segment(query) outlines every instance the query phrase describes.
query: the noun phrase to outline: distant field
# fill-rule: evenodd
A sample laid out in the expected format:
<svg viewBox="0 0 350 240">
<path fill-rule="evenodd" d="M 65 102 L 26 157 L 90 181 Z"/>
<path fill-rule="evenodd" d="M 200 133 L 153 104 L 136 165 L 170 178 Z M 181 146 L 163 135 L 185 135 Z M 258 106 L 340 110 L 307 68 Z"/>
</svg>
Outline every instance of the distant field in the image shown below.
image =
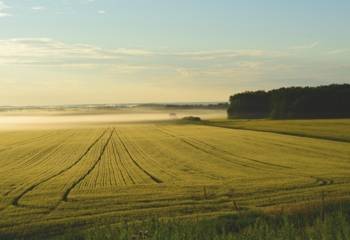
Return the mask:
<svg viewBox="0 0 350 240">
<path fill-rule="evenodd" d="M 64 129 L 18 130 L 0 132 L 0 235 L 11 234 L 36 234 L 51 235 L 59 234 L 65 227 L 86 228 L 98 225 L 156 217 L 199 217 L 220 215 L 237 211 L 233 201 L 237 203 L 241 209 L 254 209 L 269 210 L 312 201 L 319 201 L 323 191 L 327 199 L 350 198 L 350 143 L 255 131 L 250 131 L 226 128 L 240 126 L 248 128 L 249 121 L 219 121 L 225 128 L 191 124 L 186 125 L 166 123 L 128 124 L 113 124 L 80 128 L 68 126 Z M 319 128 L 324 121 L 314 121 L 315 128 L 310 127 L 312 122 L 307 122 L 301 132 L 311 136 L 349 139 L 348 128 L 348 120 L 329 120 L 327 129 Z M 269 126 L 274 131 L 281 131 L 284 121 L 277 122 L 275 129 L 272 122 L 262 121 L 260 126 L 252 121 L 250 127 L 254 129 L 269 131 L 262 126 Z M 299 132 L 296 125 L 282 128 L 286 131 Z M 344 126 L 339 127 L 336 122 Z"/>
<path fill-rule="evenodd" d="M 280 133 L 294 135 L 299 136 L 312 137 L 333 140 L 343 141 L 350 142 L 350 119 L 327 119 L 323 120 L 224 120 L 208 121 L 207 124 L 217 126 L 238 129 L 244 129 L 262 131 Z"/>
</svg>

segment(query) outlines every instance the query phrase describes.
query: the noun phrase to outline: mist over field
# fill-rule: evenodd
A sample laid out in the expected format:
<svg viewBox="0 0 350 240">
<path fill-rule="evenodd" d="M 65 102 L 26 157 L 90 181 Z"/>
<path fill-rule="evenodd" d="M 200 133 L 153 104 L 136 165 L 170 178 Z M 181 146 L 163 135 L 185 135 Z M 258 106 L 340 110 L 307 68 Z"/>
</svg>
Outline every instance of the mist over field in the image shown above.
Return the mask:
<svg viewBox="0 0 350 240">
<path fill-rule="evenodd" d="M 88 111 L 84 110 L 78 111 L 47 111 L 43 110 L 37 111 L 8 112 L 4 113 L 0 113 L 0 129 L 28 128 L 49 127 L 64 127 L 64 126 L 96 124 L 126 123 L 156 121 L 167 121 L 176 119 L 180 119 L 187 116 L 196 116 L 202 119 L 208 119 L 221 118 L 226 116 L 226 110 L 207 110 L 195 109 L 189 110 L 183 109 L 172 111 L 174 110 L 144 109 L 135 109 L 128 109 L 112 111 Z M 171 113 L 176 115 L 171 116 Z"/>
<path fill-rule="evenodd" d="M 127 114 L 114 114 L 92 115 L 68 116 L 29 116 L 0 116 L 0 124 L 39 124 L 62 123 L 93 123 L 132 122 L 152 121 L 163 120 L 170 120 L 169 114 L 165 113 L 141 113 L 139 114 L 135 113 Z M 212 114 L 196 114 L 202 118 L 206 118 L 223 116 L 217 113 Z M 178 114 L 179 117 L 185 116 L 185 114 Z"/>
</svg>

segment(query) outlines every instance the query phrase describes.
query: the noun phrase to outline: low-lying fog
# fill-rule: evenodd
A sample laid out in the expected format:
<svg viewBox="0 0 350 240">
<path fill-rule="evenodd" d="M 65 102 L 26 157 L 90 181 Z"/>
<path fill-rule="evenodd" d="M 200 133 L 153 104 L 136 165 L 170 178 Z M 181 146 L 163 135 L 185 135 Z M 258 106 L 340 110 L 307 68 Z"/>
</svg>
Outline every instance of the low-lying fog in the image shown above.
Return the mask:
<svg viewBox="0 0 350 240">
<path fill-rule="evenodd" d="M 162 114 L 151 113 L 147 114 L 110 114 L 94 115 L 60 116 L 36 116 L 38 115 L 32 116 L 0 116 L 0 124 L 43 124 L 56 123 L 54 124 L 61 123 L 95 123 L 102 122 L 100 123 L 109 122 L 128 122 L 143 121 L 162 120 L 166 120 L 170 118 L 168 114 Z"/>
<path fill-rule="evenodd" d="M 147 113 L 131 113 L 91 114 L 67 115 L 30 114 L 30 113 L 18 115 L 10 115 L 6 114 L 0 115 L 0 128 L 3 129 L 15 127 L 38 126 L 54 125 L 79 124 L 117 123 L 121 123 L 151 121 L 159 121 L 176 119 L 180 119 L 186 116 L 197 116 L 203 119 L 220 118 L 224 116 L 224 111 L 194 111 L 192 115 L 191 112 L 186 111 L 184 112 L 180 112 L 172 115 L 168 112 L 160 113 L 153 113 L 155 112 Z"/>
</svg>

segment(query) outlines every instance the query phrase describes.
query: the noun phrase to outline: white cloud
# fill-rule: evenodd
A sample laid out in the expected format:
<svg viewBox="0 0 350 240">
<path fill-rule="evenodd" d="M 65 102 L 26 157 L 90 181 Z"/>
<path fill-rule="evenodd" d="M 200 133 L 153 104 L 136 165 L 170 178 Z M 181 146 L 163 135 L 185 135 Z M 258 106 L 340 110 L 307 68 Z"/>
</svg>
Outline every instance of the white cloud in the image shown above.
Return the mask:
<svg viewBox="0 0 350 240">
<path fill-rule="evenodd" d="M 11 8 L 2 1 L 0 1 L 0 18 L 2 17 L 6 17 L 11 16 L 11 14 L 7 12 L 7 9 Z"/>
<path fill-rule="evenodd" d="M 191 58 L 195 60 L 211 60 L 215 59 L 234 58 L 241 58 L 245 57 L 249 58 L 249 57 L 253 58 L 266 57 L 276 57 L 280 56 L 285 55 L 285 53 L 279 52 L 267 51 L 252 49 L 248 49 L 244 50 L 228 50 L 206 51 L 184 52 L 177 53 L 173 54 L 176 56 L 185 57 Z"/>
<path fill-rule="evenodd" d="M 121 48 L 113 50 L 110 51 L 116 54 L 126 55 L 139 56 L 150 56 L 154 54 L 154 52 L 146 50 L 140 49 L 130 49 L 124 48 Z"/>
<path fill-rule="evenodd" d="M 141 49 L 127 49 L 123 48 L 117 49 L 107 49 L 85 44 L 69 44 L 47 38 L 20 38 L 16 39 L 12 39 L 0 40 L 0 63 L 36 64 L 45 64 L 43 65 L 52 64 L 102 64 L 123 58 L 134 57 L 143 57 L 152 55 L 152 52 Z"/>
<path fill-rule="evenodd" d="M 330 51 L 329 51 L 326 53 L 333 55 L 346 53 L 350 52 L 350 49 L 335 49 Z"/>
<path fill-rule="evenodd" d="M 106 11 L 104 10 L 100 10 L 99 9 L 98 14 L 103 14 L 101 15 L 106 14 Z"/>
<path fill-rule="evenodd" d="M 121 60 L 139 61 L 146 57 L 153 57 L 158 63 L 178 61 L 202 61 L 204 62 L 213 60 L 218 61 L 228 61 L 247 59 L 255 59 L 267 57 L 275 57 L 282 56 L 282 53 L 274 52 L 268 52 L 260 50 L 227 50 L 205 51 L 181 52 L 165 50 L 166 51 L 154 51 L 137 48 L 126 48 L 106 49 L 86 44 L 69 44 L 51 39 L 47 38 L 18 38 L 16 39 L 10 39 L 0 40 L 0 61 L 3 63 L 41 64 L 58 64 L 62 63 L 67 64 L 90 64 L 94 63 L 98 64 L 115 63 L 112 61 Z"/>
<path fill-rule="evenodd" d="M 150 68 L 149 66 L 142 65 L 124 64 L 115 64 L 117 65 L 112 65 L 111 70 L 111 72 L 118 74 L 129 74 L 141 71 L 146 70 Z"/>
<path fill-rule="evenodd" d="M 209 66 L 205 68 L 197 67 L 177 68 L 176 71 L 180 76 L 188 78 L 196 78 L 196 77 L 200 78 L 211 77 L 215 79 L 226 78 L 230 78 L 243 75 L 241 74 L 255 74 L 262 71 L 266 70 L 266 67 L 263 62 L 257 61 L 239 61 L 231 63 L 229 66 Z"/>
<path fill-rule="evenodd" d="M 313 42 L 313 43 L 302 45 L 294 46 L 290 47 L 290 49 L 295 50 L 311 49 L 317 47 L 319 44 L 319 42 Z"/>
<path fill-rule="evenodd" d="M 46 7 L 42 6 L 33 6 L 31 9 L 35 11 L 41 11 L 46 10 Z"/>
<path fill-rule="evenodd" d="M 121 48 L 107 49 L 96 46 L 85 44 L 70 44 L 48 38 L 18 38 L 0 40 L 0 65 L 27 65 L 42 67 L 57 67 L 67 69 L 93 69 L 98 71 L 102 69 L 113 76 L 118 75 L 127 75 L 137 74 L 155 76 L 161 74 L 174 74 L 178 77 L 186 79 L 199 79 L 204 78 L 229 79 L 247 75 L 251 76 L 271 65 L 271 62 L 279 62 L 281 57 L 285 57 L 284 52 L 278 52 L 258 50 L 224 50 L 202 51 L 180 52 L 161 48 L 156 51 L 137 48 Z"/>
</svg>

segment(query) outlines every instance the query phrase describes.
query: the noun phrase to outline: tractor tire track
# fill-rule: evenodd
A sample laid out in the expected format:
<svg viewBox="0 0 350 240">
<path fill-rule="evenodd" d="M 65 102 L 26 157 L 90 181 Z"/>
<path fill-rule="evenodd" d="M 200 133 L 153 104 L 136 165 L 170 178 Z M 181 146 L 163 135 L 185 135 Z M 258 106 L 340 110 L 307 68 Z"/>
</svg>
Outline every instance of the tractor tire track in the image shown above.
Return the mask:
<svg viewBox="0 0 350 240">
<path fill-rule="evenodd" d="M 35 184 L 34 184 L 26 189 L 19 195 L 12 200 L 11 204 L 14 206 L 19 206 L 19 201 L 28 193 L 32 191 L 36 188 L 43 184 L 60 175 L 66 172 L 72 168 L 80 162 L 88 153 L 97 143 L 105 134 L 108 131 L 106 130 L 86 149 L 86 151 L 78 158 L 79 159 L 66 168 L 55 174 Z"/>
<path fill-rule="evenodd" d="M 61 149 L 64 144 L 70 136 L 60 143 L 49 148 L 37 154 L 30 159 L 25 162 L 20 165 L 22 165 L 26 164 L 26 168 L 30 168 L 29 167 L 33 168 L 45 161 L 48 158 L 54 154 L 60 149 Z M 19 206 L 18 202 L 28 191 L 32 191 L 29 189 L 38 184 L 35 184 L 26 189 L 20 194 L 16 197 L 11 200 L 11 205 L 15 206 Z M 31 166 L 26 163 L 31 160 L 39 160 L 36 162 Z M 17 187 L 6 193 L 6 196 L 17 189 L 19 188 Z M 17 168 L 15 167 L 12 168 L 7 171 L 12 171 L 10 170 Z M 74 135 L 73 133 L 71 136 Z"/>
<path fill-rule="evenodd" d="M 330 179 L 320 178 L 320 177 L 298 174 L 287 173 L 281 172 L 282 174 L 295 177 L 304 177 L 314 179 L 316 182 L 317 186 L 323 186 L 330 185 L 334 183 L 334 180 Z M 186 140 L 158 127 L 157 129 L 163 133 L 174 138 L 175 138 L 179 139 L 188 144 L 196 148 L 197 148 L 197 146 L 187 141 Z M 216 147 L 196 139 L 192 138 L 192 142 L 194 140 L 214 149 L 218 149 Z M 244 157 L 241 158 L 252 161 L 261 163 L 262 164 L 271 165 L 268 163 Z M 278 165 L 272 164 L 272 166 L 275 166 L 286 169 L 294 169 L 286 166 Z M 239 157 L 226 151 L 222 151 L 236 158 Z M 205 152 L 209 152 L 207 150 L 200 148 L 199 149 Z M 215 154 L 209 153 L 210 154 L 217 157 Z M 261 171 L 260 167 L 255 169 L 260 169 Z"/>
<path fill-rule="evenodd" d="M 334 180 L 330 179 L 327 179 L 314 176 L 310 176 L 301 174 L 283 173 L 286 175 L 300 177 L 312 178 L 313 179 L 316 181 L 317 186 L 321 186 L 330 185 L 334 183 Z M 281 168 L 288 169 L 295 169 L 293 168 L 281 165 L 268 163 L 261 161 L 245 157 L 241 157 L 241 158 L 252 161 L 260 163 L 265 165 L 269 165 Z M 194 140 L 201 143 L 218 150 L 221 151 L 214 146 L 211 146 L 211 145 L 196 139 L 192 138 Z M 240 157 L 233 154 L 224 150 L 221 150 L 225 153 L 231 155 L 235 157 Z"/>
<path fill-rule="evenodd" d="M 177 178 L 173 172 L 168 169 L 169 170 L 165 170 L 162 165 L 158 162 L 151 156 L 140 146 L 136 143 L 129 140 L 128 137 L 125 136 L 124 139 L 125 137 L 126 142 L 129 142 L 129 145 L 132 146 L 135 151 L 139 153 L 140 157 L 141 155 L 143 159 L 148 160 L 150 161 L 148 162 L 153 162 L 153 165 L 161 171 L 164 175 L 168 175 L 169 176 L 173 179 L 175 179 Z"/>
<path fill-rule="evenodd" d="M 4 170 L 9 171 L 11 171 L 16 169 L 23 168 L 23 167 L 27 168 L 31 165 L 33 165 L 37 164 L 37 161 L 43 161 L 42 158 L 42 156 L 46 156 L 48 155 L 57 148 L 57 147 L 62 144 L 54 144 L 56 145 L 51 145 L 51 146 L 41 151 L 36 152 L 35 154 L 26 159 L 21 162 L 17 162 L 17 163 L 11 166 L 7 169 Z"/>
<path fill-rule="evenodd" d="M 24 140 L 18 142 L 12 143 L 6 146 L 5 148 L 1 149 L 0 148 L 0 152 L 4 152 L 18 147 L 21 146 L 28 144 L 30 144 L 34 142 L 41 141 L 42 138 L 44 138 L 44 139 L 48 137 L 56 134 L 56 132 L 52 132 L 50 133 L 44 134 L 40 136 L 39 136 Z"/>
<path fill-rule="evenodd" d="M 125 143 L 121 138 L 120 136 L 121 135 L 116 132 L 116 134 L 118 137 L 123 147 L 130 158 L 135 165 L 143 172 L 148 176 L 155 182 L 158 184 L 163 183 L 163 181 L 154 176 L 146 170 L 140 166 L 140 165 L 135 159 L 130 152 Z"/>
<path fill-rule="evenodd" d="M 195 148 L 201 151 L 219 159 L 221 159 L 227 162 L 232 163 L 239 166 L 253 169 L 261 171 L 263 169 L 247 164 L 243 163 L 240 161 L 235 157 L 234 161 L 231 161 L 234 159 L 229 159 L 225 157 L 219 156 L 216 154 L 201 147 L 195 144 L 190 142 L 190 141 L 183 139 L 181 140 L 186 143 L 194 148 Z"/>
<path fill-rule="evenodd" d="M 89 175 L 95 168 L 101 160 L 103 155 L 105 152 L 108 145 L 109 144 L 113 134 L 115 131 L 116 130 L 112 130 L 108 138 L 101 151 L 99 156 L 93 165 L 89 168 L 87 172 L 83 175 L 68 188 L 63 194 L 61 200 L 65 202 L 69 201 L 68 200 L 68 196 L 73 189 Z"/>
<path fill-rule="evenodd" d="M 122 172 L 122 167 L 121 162 L 119 165 L 119 161 L 121 161 L 120 155 L 117 149 L 117 148 L 114 138 L 112 141 L 112 147 L 113 145 L 112 151 L 114 159 L 115 164 L 116 164 L 118 171 L 120 175 L 119 179 L 120 181 L 121 186 L 122 184 L 126 185 L 126 181 L 124 176 Z"/>
<path fill-rule="evenodd" d="M 192 140 L 190 141 L 196 142 L 200 144 L 202 144 L 212 149 L 216 152 L 223 153 L 230 156 L 234 157 L 235 159 L 240 158 L 253 162 L 258 163 L 264 165 L 275 167 L 288 169 L 292 169 L 293 168 L 281 165 L 269 163 L 266 162 L 253 159 L 247 157 L 239 156 L 225 150 L 217 148 L 217 147 L 200 140 L 191 137 L 187 137 L 187 139 Z M 157 128 L 161 131 L 166 134 L 175 138 L 179 138 L 188 143 L 184 138 L 181 138 L 160 128 Z M 197 145 L 193 143 L 192 145 Z"/>
<path fill-rule="evenodd" d="M 113 152 L 115 159 L 115 161 L 117 165 L 121 175 L 122 179 L 124 183 L 124 185 L 127 185 L 127 182 L 125 178 L 123 173 L 122 168 L 124 169 L 126 174 L 132 183 L 132 184 L 136 184 L 135 180 L 133 178 L 129 172 L 127 167 L 125 165 L 122 160 L 121 154 L 120 154 L 116 143 L 114 139 L 112 140 L 113 146 Z M 118 165 L 118 161 L 119 159 L 119 163 Z M 120 163 L 120 167 L 119 165 Z"/>
<path fill-rule="evenodd" d="M 47 158 L 54 153 L 72 136 L 76 134 L 74 133 L 70 135 L 63 140 L 57 141 L 57 138 L 54 142 L 54 143 L 59 142 L 58 144 L 55 144 L 41 151 L 39 151 L 33 155 L 26 159 L 20 162 L 18 162 L 6 170 L 7 171 L 11 171 L 15 169 L 26 167 L 27 168 L 32 168 L 43 162 Z"/>
<path fill-rule="evenodd" d="M 191 142 L 182 137 L 179 137 L 168 132 L 160 128 L 158 128 L 159 130 L 160 131 L 165 134 L 174 138 L 178 139 L 184 143 L 199 151 L 204 152 L 204 153 L 212 156 L 218 159 L 220 159 L 230 163 L 233 164 L 237 165 L 241 167 L 249 168 L 261 171 L 261 168 L 257 168 L 257 167 L 242 163 L 242 162 L 237 159 L 236 158 L 233 162 L 232 160 L 234 159 L 228 159 L 226 158 L 213 153 Z"/>
<path fill-rule="evenodd" d="M 43 157 L 39 156 L 35 157 L 39 160 L 33 163 L 29 163 L 31 162 L 27 160 L 27 161 L 23 163 L 26 164 L 27 169 L 28 167 L 33 168 L 43 163 L 47 159 L 58 152 L 64 145 L 67 141 L 68 140 L 76 134 L 77 133 L 72 133 L 62 141 L 60 141 L 60 143 L 55 146 L 53 146 L 52 151 L 47 152 L 47 154 Z M 30 159 L 33 160 L 34 158 Z"/>
<path fill-rule="evenodd" d="M 199 140 L 195 138 L 187 137 L 191 140 L 207 146 L 220 153 L 224 153 L 231 156 L 236 158 L 240 158 L 257 163 L 268 166 L 281 168 L 286 169 L 292 169 L 294 168 L 282 165 L 270 163 L 267 162 L 254 159 L 242 156 L 236 155 L 228 151 L 221 149 L 217 148 L 217 147 L 200 140 Z"/>
</svg>

